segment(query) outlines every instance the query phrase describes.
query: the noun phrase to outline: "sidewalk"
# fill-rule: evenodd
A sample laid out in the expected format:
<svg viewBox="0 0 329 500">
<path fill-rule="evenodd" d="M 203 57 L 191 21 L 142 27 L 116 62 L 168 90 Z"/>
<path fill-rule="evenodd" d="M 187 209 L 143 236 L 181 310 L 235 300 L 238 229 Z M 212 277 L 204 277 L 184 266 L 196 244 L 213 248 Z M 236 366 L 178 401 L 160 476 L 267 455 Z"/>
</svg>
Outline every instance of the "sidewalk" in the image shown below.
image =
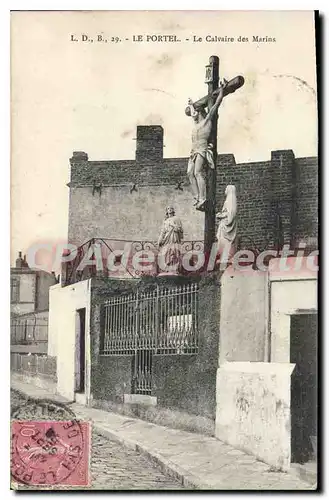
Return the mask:
<svg viewBox="0 0 329 500">
<path fill-rule="evenodd" d="M 293 473 L 272 472 L 270 466 L 214 438 L 157 425 L 137 419 L 101 410 L 85 407 L 75 403 L 68 403 L 79 419 L 92 420 L 94 429 L 102 435 L 118 442 L 127 447 L 133 448 L 159 465 L 162 471 L 173 477 L 179 479 L 186 488 L 213 490 L 313 490 L 317 488 L 301 480 Z M 66 401 L 62 397 L 51 395 L 44 390 L 22 382 L 12 380 L 11 388 L 36 399 L 46 398 L 61 402 Z"/>
</svg>

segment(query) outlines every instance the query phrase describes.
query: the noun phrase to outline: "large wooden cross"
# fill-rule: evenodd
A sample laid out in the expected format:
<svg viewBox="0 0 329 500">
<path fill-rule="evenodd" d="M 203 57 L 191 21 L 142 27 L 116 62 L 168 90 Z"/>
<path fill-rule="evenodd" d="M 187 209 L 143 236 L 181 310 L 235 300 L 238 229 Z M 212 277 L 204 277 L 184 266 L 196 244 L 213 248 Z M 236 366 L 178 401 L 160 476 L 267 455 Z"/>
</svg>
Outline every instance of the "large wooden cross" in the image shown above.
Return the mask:
<svg viewBox="0 0 329 500">
<path fill-rule="evenodd" d="M 207 188 L 207 202 L 205 208 L 204 244 L 206 255 L 209 255 L 212 245 L 215 241 L 216 217 L 216 169 L 207 168 L 206 178 Z M 208 94 L 193 104 L 196 110 L 207 107 L 208 111 L 214 104 L 218 95 L 219 79 L 219 58 L 216 56 L 210 56 L 209 63 L 206 67 L 206 78 L 205 82 L 208 86 Z M 212 120 L 212 125 L 211 134 L 208 142 L 213 145 L 214 162 L 216 167 L 217 161 L 217 139 L 218 117 L 218 112 Z M 234 92 L 244 84 L 244 77 L 238 76 L 228 82 L 224 92 L 224 97 Z M 189 116 L 191 111 L 189 106 L 184 112 Z"/>
</svg>

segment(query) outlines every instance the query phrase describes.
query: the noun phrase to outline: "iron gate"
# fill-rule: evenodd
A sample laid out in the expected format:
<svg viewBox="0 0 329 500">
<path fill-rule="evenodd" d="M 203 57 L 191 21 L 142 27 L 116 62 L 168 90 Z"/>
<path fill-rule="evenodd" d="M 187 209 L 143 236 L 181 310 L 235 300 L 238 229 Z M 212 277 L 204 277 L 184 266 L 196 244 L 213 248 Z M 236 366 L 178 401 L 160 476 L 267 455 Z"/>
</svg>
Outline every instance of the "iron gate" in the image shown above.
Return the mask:
<svg viewBox="0 0 329 500">
<path fill-rule="evenodd" d="M 172 288 L 165 288 L 157 286 L 155 290 L 113 297 L 106 301 L 103 305 L 103 317 L 101 350 L 100 355 L 132 355 L 132 392 L 136 394 L 150 394 L 152 386 L 152 359 L 154 354 L 175 355 L 196 354 L 198 350 L 198 285 L 194 283 Z"/>
</svg>

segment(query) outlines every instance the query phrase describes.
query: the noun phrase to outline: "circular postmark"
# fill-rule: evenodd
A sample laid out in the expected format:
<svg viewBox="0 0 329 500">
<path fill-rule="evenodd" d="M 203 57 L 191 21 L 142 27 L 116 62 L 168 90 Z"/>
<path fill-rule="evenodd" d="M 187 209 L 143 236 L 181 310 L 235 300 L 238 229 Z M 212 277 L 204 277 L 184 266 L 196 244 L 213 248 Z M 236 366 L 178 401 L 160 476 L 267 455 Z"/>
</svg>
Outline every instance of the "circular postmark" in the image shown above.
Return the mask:
<svg viewBox="0 0 329 500">
<path fill-rule="evenodd" d="M 83 457 L 84 443 L 84 437 L 80 424 L 77 420 L 63 421 L 33 421 L 25 420 L 12 422 L 12 431 L 11 472 L 13 479 L 20 483 L 31 485 L 40 485 L 48 486 L 62 484 L 73 473 Z"/>
<path fill-rule="evenodd" d="M 50 399 L 36 399 L 28 398 L 22 403 L 12 408 L 11 413 L 11 418 L 15 420 L 76 420 L 76 415 L 71 408 L 69 408 L 67 404 L 56 402 Z"/>
</svg>

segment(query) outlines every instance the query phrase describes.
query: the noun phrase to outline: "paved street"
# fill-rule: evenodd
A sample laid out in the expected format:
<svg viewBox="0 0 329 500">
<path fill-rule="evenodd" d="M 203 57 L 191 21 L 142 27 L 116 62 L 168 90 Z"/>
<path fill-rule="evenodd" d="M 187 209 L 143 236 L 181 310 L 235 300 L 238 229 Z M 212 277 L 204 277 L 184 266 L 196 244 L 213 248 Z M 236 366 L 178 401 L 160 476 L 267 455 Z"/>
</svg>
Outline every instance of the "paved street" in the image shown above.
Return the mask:
<svg viewBox="0 0 329 500">
<path fill-rule="evenodd" d="M 107 438 L 104 438 L 93 430 L 92 437 L 91 462 L 91 489 L 114 490 L 120 489 L 127 490 L 135 489 L 150 490 L 154 489 L 173 490 L 184 489 L 182 485 L 177 481 L 163 474 L 159 468 L 135 451 L 128 449 L 117 443 Z M 25 400 L 16 392 L 11 390 L 11 403 L 14 408 Z"/>
<path fill-rule="evenodd" d="M 71 402 L 67 408 L 83 421 L 92 421 L 94 427 L 91 463 L 92 489 L 130 489 L 153 490 L 158 489 L 169 490 L 184 489 L 219 490 L 283 490 L 314 490 L 316 486 L 316 474 L 307 481 L 301 478 L 296 470 L 281 472 L 258 460 L 253 455 L 249 455 L 213 437 L 167 427 Z M 59 404 L 66 403 L 61 397 L 53 395 L 45 390 L 18 380 L 11 380 L 12 387 L 22 394 L 39 401 L 51 398 Z M 18 395 L 13 394 L 12 404 L 21 402 Z M 180 480 L 172 480 L 169 473 Z M 161 471 L 153 461 L 161 465 Z M 34 414 L 39 411 L 32 407 Z M 52 411 L 50 406 L 47 411 Z"/>
<path fill-rule="evenodd" d="M 93 432 L 92 456 L 91 467 L 92 483 L 92 487 L 98 489 L 141 489 L 145 490 L 158 489 L 172 490 L 183 489 L 183 486 L 178 482 L 166 476 L 155 466 L 149 462 L 135 451 L 127 449 L 120 445 Z"/>
</svg>

